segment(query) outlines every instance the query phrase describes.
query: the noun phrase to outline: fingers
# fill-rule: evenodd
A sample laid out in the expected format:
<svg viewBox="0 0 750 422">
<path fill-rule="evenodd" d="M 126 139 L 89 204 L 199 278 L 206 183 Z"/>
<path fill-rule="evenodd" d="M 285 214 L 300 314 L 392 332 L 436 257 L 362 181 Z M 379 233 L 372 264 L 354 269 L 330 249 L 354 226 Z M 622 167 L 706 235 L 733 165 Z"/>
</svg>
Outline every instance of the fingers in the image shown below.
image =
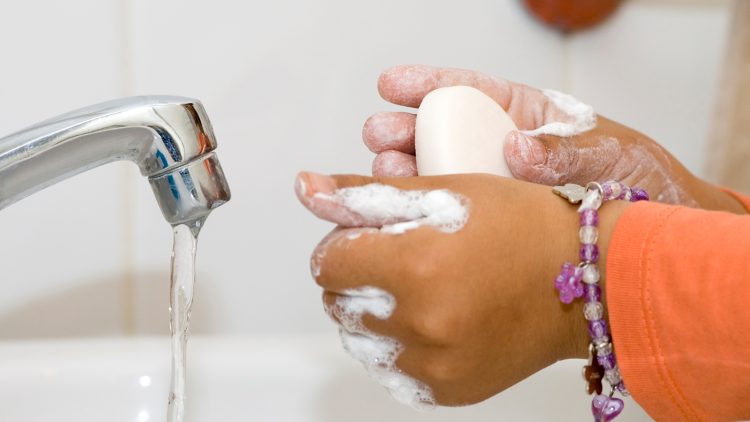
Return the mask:
<svg viewBox="0 0 750 422">
<path fill-rule="evenodd" d="M 412 177 L 417 176 L 417 170 L 416 157 L 402 152 L 389 150 L 379 153 L 375 158 L 372 167 L 372 174 L 376 177 Z"/>
<path fill-rule="evenodd" d="M 599 136 L 594 132 L 588 132 L 585 137 L 579 136 L 564 138 L 553 136 L 534 137 L 515 131 L 508 134 L 504 146 L 504 153 L 509 169 L 515 178 L 545 185 L 555 185 L 567 183 L 583 184 L 596 179 L 607 173 L 622 160 L 622 149 L 620 143 L 616 139 L 605 136 Z"/>
<path fill-rule="evenodd" d="M 420 65 L 402 65 L 387 69 L 380 76 L 378 82 L 379 93 L 384 99 L 394 104 L 418 108 L 424 97 L 433 90 L 444 87 L 463 85 L 474 87 L 490 97 L 505 110 L 520 129 L 527 130 L 535 129 L 559 118 L 560 112 L 540 90 L 500 78 L 469 70 L 442 68 Z"/>
<path fill-rule="evenodd" d="M 368 222 L 366 218 L 337 201 L 334 196 L 337 189 L 349 186 L 358 186 L 372 183 L 374 179 L 364 176 L 340 176 L 336 179 L 331 177 L 309 172 L 303 172 L 297 175 L 295 186 L 295 192 L 300 202 L 319 218 L 347 227 L 359 227 L 366 226 Z"/>
<path fill-rule="evenodd" d="M 509 105 L 513 84 L 503 79 L 492 77 L 481 73 L 468 70 L 441 68 L 422 65 L 403 65 L 393 67 L 386 70 L 379 76 L 378 87 L 380 95 L 386 100 L 395 104 L 411 107 L 418 107 L 424 97 L 431 91 L 442 87 L 462 85 L 475 87 L 494 99 L 499 104 L 505 108 Z"/>
<path fill-rule="evenodd" d="M 444 179 L 439 177 L 425 178 L 377 178 L 355 175 L 343 175 L 327 176 L 309 172 L 303 172 L 298 175 L 295 188 L 299 200 L 314 214 L 320 218 L 345 227 L 367 227 L 380 228 L 386 226 L 394 226 L 400 223 L 410 223 L 426 217 L 424 206 L 428 206 L 438 199 L 446 199 L 439 204 L 444 207 L 461 206 L 462 199 L 452 193 L 440 192 L 424 192 L 423 189 L 431 189 L 436 186 L 444 187 Z"/>
<path fill-rule="evenodd" d="M 375 114 L 366 121 L 363 128 L 363 140 L 366 145 L 372 152 L 379 153 L 388 150 L 393 150 L 413 155 L 415 154 L 415 129 L 416 115 L 411 113 L 399 112 L 384 112 Z"/>
<path fill-rule="evenodd" d="M 389 292 L 394 290 L 394 281 L 399 270 L 393 267 L 393 262 L 399 262 L 398 252 L 401 248 L 402 237 L 390 236 L 383 236 L 375 229 L 336 229 L 319 244 L 314 251 L 311 266 L 316 283 L 325 289 L 340 294 L 345 294 L 354 289 L 359 289 L 364 286 L 370 286 L 383 289 Z"/>
</svg>

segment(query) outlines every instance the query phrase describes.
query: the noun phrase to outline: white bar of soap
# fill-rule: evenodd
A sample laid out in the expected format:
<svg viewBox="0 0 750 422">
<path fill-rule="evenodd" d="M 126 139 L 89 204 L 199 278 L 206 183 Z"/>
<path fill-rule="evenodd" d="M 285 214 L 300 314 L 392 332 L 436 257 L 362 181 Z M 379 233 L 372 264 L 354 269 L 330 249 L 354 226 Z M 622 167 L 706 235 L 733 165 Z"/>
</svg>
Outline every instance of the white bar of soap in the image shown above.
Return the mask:
<svg viewBox="0 0 750 422">
<path fill-rule="evenodd" d="M 415 138 L 418 175 L 432 175 L 466 173 L 488 173 L 508 177 L 512 177 L 504 158 L 503 149 L 504 140 L 508 132 L 517 129 L 516 125 L 502 108 L 495 101 L 478 90 L 467 86 L 457 86 L 436 89 L 428 94 L 421 103 L 417 116 Z"/>
</svg>

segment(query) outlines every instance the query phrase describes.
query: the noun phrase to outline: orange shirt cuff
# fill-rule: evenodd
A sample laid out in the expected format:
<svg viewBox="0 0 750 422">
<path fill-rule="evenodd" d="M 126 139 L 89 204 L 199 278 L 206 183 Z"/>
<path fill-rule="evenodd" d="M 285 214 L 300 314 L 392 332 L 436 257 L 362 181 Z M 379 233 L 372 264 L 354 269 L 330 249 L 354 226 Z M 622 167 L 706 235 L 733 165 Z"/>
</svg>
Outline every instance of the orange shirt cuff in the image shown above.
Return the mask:
<svg viewBox="0 0 750 422">
<path fill-rule="evenodd" d="M 679 397 L 664 397 L 665 392 L 673 390 L 668 375 L 663 373 L 663 362 L 659 362 L 660 358 L 657 340 L 652 326 L 653 316 L 648 314 L 647 298 L 643 294 L 646 289 L 642 265 L 652 240 L 669 216 L 677 208 L 665 207 L 653 207 L 654 203 L 639 202 L 629 206 L 619 219 L 610 242 L 606 266 L 606 279 L 605 290 L 611 331 L 619 368 L 626 386 L 636 401 L 656 420 L 675 420 L 675 415 L 681 415 L 680 420 L 689 420 Z"/>
<path fill-rule="evenodd" d="M 650 416 L 659 421 L 734 420 L 750 417 L 750 403 L 741 397 L 750 397 L 750 367 L 747 363 L 750 349 L 750 337 L 741 334 L 750 323 L 750 313 L 746 312 L 750 291 L 747 254 L 750 249 L 750 216 L 639 201 L 627 207 L 616 224 L 609 246 L 606 267 L 605 290 L 613 342 L 623 380 L 634 398 Z M 728 191 L 739 201 L 750 209 L 750 198 Z"/>
</svg>

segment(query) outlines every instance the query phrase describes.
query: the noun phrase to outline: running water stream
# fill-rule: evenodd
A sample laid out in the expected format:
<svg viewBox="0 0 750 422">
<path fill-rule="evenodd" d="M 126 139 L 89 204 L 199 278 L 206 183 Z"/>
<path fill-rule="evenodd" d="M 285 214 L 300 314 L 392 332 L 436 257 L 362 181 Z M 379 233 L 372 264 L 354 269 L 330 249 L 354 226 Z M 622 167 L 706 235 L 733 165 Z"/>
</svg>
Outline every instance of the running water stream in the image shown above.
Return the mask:
<svg viewBox="0 0 750 422">
<path fill-rule="evenodd" d="M 198 233 L 203 223 L 203 219 L 187 224 L 174 225 L 174 238 L 170 290 L 170 321 L 172 354 L 170 391 L 168 403 L 167 422 L 182 422 L 184 417 L 185 398 L 186 362 L 186 348 L 189 335 L 189 329 L 190 315 L 193 298 L 195 275 L 195 259 Z"/>
</svg>

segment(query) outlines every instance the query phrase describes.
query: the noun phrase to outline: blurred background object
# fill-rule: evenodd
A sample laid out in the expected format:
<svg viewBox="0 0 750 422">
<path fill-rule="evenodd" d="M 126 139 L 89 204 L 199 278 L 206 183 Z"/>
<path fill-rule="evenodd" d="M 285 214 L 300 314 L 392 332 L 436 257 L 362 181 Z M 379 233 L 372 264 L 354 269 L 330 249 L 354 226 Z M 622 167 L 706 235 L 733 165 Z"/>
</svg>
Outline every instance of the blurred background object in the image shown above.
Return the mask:
<svg viewBox="0 0 750 422">
<path fill-rule="evenodd" d="M 622 0 L 522 0 L 531 13 L 543 23 L 563 32 L 569 32 L 588 28 L 600 23 L 614 12 L 620 4 Z"/>
<path fill-rule="evenodd" d="M 750 194 L 750 1 L 734 0 L 731 13 L 732 19 L 722 72 L 722 79 L 717 101 L 717 108 L 715 116 L 715 130 L 709 140 L 708 149 L 707 177 L 715 183 Z"/>
</svg>

